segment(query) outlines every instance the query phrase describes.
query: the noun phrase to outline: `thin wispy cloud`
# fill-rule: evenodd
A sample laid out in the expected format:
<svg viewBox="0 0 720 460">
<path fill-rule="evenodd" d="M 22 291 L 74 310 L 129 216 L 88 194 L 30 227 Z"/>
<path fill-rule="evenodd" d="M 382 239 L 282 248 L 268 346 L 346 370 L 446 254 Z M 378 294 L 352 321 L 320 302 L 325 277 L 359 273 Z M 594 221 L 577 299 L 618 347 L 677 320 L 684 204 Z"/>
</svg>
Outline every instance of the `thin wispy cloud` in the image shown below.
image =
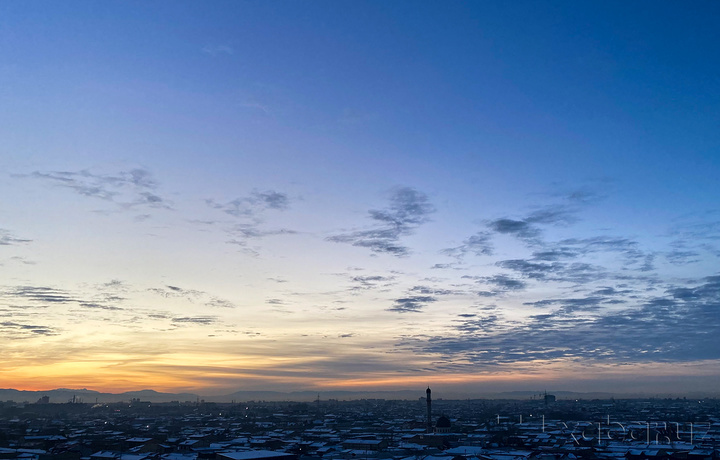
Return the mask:
<svg viewBox="0 0 720 460">
<path fill-rule="evenodd" d="M 171 320 L 174 325 L 194 324 L 201 325 L 211 325 L 217 322 L 218 318 L 215 316 L 188 316 L 184 317 L 175 317 Z"/>
<path fill-rule="evenodd" d="M 169 201 L 158 194 L 158 185 L 149 171 L 141 168 L 136 168 L 111 174 L 105 174 L 95 173 L 89 170 L 73 171 L 38 171 L 28 174 L 17 174 L 13 177 L 39 180 L 60 188 L 68 189 L 82 196 L 114 203 L 121 209 L 132 209 L 141 207 L 164 209 L 173 209 Z"/>
<path fill-rule="evenodd" d="M 374 253 L 383 253 L 398 256 L 407 256 L 412 250 L 401 243 L 401 238 L 410 234 L 421 225 L 429 221 L 430 215 L 434 212 L 434 208 L 425 194 L 409 187 L 403 187 L 393 191 L 388 208 L 380 210 L 369 210 L 369 214 L 376 226 L 368 230 L 359 230 L 330 236 L 326 239 L 332 242 L 352 244 L 354 246 L 368 248 Z"/>
<path fill-rule="evenodd" d="M 270 189 L 271 190 L 259 191 L 255 190 L 245 197 L 241 197 L 225 202 L 219 202 L 213 199 L 205 199 L 206 205 L 234 218 L 234 221 L 223 225 L 224 231 L 230 238 L 227 243 L 239 246 L 242 252 L 253 257 L 259 257 L 261 248 L 256 244 L 250 242 L 272 236 L 291 235 L 298 234 L 296 230 L 288 228 L 265 228 L 265 223 L 269 213 L 275 213 L 285 211 L 290 208 L 291 200 L 287 194 Z"/>
<path fill-rule="evenodd" d="M 193 304 L 201 304 L 210 308 L 236 308 L 235 304 L 229 300 L 214 296 L 207 292 L 199 290 L 185 288 L 173 285 L 167 285 L 162 287 L 156 287 L 147 289 L 147 291 L 166 299 L 174 299 L 172 298 L 182 299 Z"/>
<path fill-rule="evenodd" d="M 341 276 L 348 277 L 351 284 L 350 291 L 381 290 L 387 290 L 396 284 L 396 276 L 392 275 L 362 275 L 348 276 L 346 273 Z"/>
<path fill-rule="evenodd" d="M 289 197 L 284 193 L 273 190 L 255 191 L 245 197 L 236 198 L 227 202 L 221 203 L 211 199 L 206 199 L 206 204 L 212 208 L 218 210 L 235 217 L 241 217 L 256 218 L 263 212 L 267 210 L 284 210 L 288 209 L 290 202 Z"/>
<path fill-rule="evenodd" d="M 202 291 L 190 289 L 181 288 L 176 286 L 171 285 L 167 285 L 167 286 L 155 288 L 149 288 L 148 291 L 152 292 L 162 297 L 167 298 L 184 298 L 191 301 L 195 300 L 206 295 L 206 293 Z"/>
<path fill-rule="evenodd" d="M 4 229 L 0 229 L 0 246 L 5 246 L 23 244 L 32 242 L 32 240 L 23 238 L 19 238 L 15 236 L 10 232 Z"/>
<path fill-rule="evenodd" d="M 231 309 L 236 308 L 236 305 L 232 302 L 228 300 L 224 299 L 216 298 L 212 298 L 204 304 L 211 308 L 216 308 Z"/>
<path fill-rule="evenodd" d="M 271 108 L 269 105 L 256 102 L 247 102 L 242 104 L 241 103 L 242 107 L 244 107 L 262 112 L 267 115 L 271 113 Z"/>
<path fill-rule="evenodd" d="M 178 326 L 206 325 L 216 321 L 219 317 L 210 315 L 183 315 L 155 308 L 149 309 L 136 299 L 145 292 L 151 292 L 159 296 L 164 300 L 163 304 L 175 311 L 186 311 L 199 308 L 231 309 L 236 306 L 227 300 L 198 291 L 189 290 L 170 285 L 159 288 L 137 290 L 118 279 L 103 283 L 84 286 L 76 290 L 54 288 L 49 286 L 10 286 L 0 287 L 0 311 L 4 309 L 13 313 L 10 317 L 15 324 L 8 323 L 4 325 L 10 337 L 28 338 L 41 335 L 60 335 L 64 333 L 62 328 L 38 325 L 41 321 L 45 323 L 66 322 L 66 318 L 72 318 L 72 323 L 106 323 L 108 327 L 139 331 L 153 329 L 160 331 L 169 331 Z M 21 314 L 27 318 L 26 322 L 17 321 Z"/>
<path fill-rule="evenodd" d="M 32 324 L 27 324 L 14 321 L 0 321 L 0 332 L 4 336 L 13 340 L 33 338 L 40 336 L 51 336 L 58 335 L 57 329 L 48 326 Z"/>
<path fill-rule="evenodd" d="M 455 258 L 462 263 L 467 255 L 482 256 L 491 256 L 494 252 L 494 247 L 492 241 L 492 234 L 489 232 L 479 232 L 462 241 L 461 245 L 455 247 L 442 250 L 442 253 L 451 257 Z M 436 267 L 439 268 L 447 268 L 445 267 Z"/>
<path fill-rule="evenodd" d="M 232 227 L 230 233 L 236 237 L 242 239 L 254 239 L 263 238 L 268 236 L 287 235 L 297 234 L 297 231 L 289 229 L 279 229 L 267 230 L 258 228 L 258 226 L 254 224 L 239 224 Z"/>
<path fill-rule="evenodd" d="M 201 50 L 203 53 L 213 57 L 217 57 L 223 55 L 234 55 L 234 50 L 231 46 L 227 45 L 205 45 Z"/>
<path fill-rule="evenodd" d="M 24 257 L 18 256 L 13 256 L 9 259 L 15 262 L 27 265 L 35 265 L 38 263 L 36 262 L 28 259 Z"/>
<path fill-rule="evenodd" d="M 22 299 L 30 302 L 44 304 L 50 304 L 78 302 L 78 299 L 72 296 L 72 294 L 66 291 L 50 287 L 38 286 L 17 286 L 0 289 L 0 296 L 9 299 Z"/>
</svg>

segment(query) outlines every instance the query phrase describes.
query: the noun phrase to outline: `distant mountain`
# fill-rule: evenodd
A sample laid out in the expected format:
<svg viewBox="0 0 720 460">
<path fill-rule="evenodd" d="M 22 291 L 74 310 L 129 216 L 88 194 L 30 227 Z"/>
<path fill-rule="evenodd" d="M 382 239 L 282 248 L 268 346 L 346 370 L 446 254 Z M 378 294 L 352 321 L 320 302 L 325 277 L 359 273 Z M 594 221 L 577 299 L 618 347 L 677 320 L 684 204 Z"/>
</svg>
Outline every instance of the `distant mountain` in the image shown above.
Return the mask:
<svg viewBox="0 0 720 460">
<path fill-rule="evenodd" d="M 155 403 L 177 401 L 183 402 L 188 401 L 196 401 L 199 396 L 195 394 L 183 393 L 178 394 L 170 393 L 163 393 L 152 390 L 144 390 L 127 392 L 115 394 L 113 393 L 104 393 L 92 390 L 84 389 L 67 389 L 63 388 L 44 391 L 28 391 L 12 389 L 0 389 L 0 401 L 9 401 L 34 403 L 44 396 L 48 396 L 51 403 L 83 402 L 86 403 L 105 403 L 130 401 L 134 398 Z"/>
<path fill-rule="evenodd" d="M 341 400 L 376 399 L 397 400 L 407 399 L 411 400 L 426 396 L 424 390 L 420 391 L 409 390 L 389 391 L 324 391 L 320 392 L 312 391 L 279 392 L 275 391 L 240 391 L 226 395 L 203 396 L 187 393 L 163 393 L 149 389 L 119 393 L 105 393 L 84 389 L 56 389 L 44 391 L 24 391 L 12 389 L 0 389 L 0 401 L 10 400 L 17 402 L 25 402 L 34 403 L 44 396 L 48 396 L 51 403 L 64 403 L 72 401 L 90 403 L 128 402 L 135 398 L 156 403 L 176 401 L 181 402 L 203 400 L 208 402 L 257 401 L 287 401 L 308 402 L 316 400 L 319 393 L 322 400 L 334 399 Z"/>
<path fill-rule="evenodd" d="M 230 401 L 291 401 L 306 402 L 316 400 L 319 396 L 321 400 L 335 399 L 340 400 L 375 399 L 397 400 L 412 399 L 416 399 L 425 395 L 424 391 L 402 390 L 394 391 L 303 391 L 287 392 L 265 391 L 239 391 L 228 395 L 214 396 L 208 396 L 204 400 L 217 402 Z"/>
<path fill-rule="evenodd" d="M 203 398 L 196 394 L 188 393 L 164 393 L 149 389 L 144 389 L 146 390 L 133 391 L 117 394 L 127 399 L 137 398 L 143 401 L 160 402 L 180 401 L 181 402 L 190 401 L 194 402 Z"/>
</svg>

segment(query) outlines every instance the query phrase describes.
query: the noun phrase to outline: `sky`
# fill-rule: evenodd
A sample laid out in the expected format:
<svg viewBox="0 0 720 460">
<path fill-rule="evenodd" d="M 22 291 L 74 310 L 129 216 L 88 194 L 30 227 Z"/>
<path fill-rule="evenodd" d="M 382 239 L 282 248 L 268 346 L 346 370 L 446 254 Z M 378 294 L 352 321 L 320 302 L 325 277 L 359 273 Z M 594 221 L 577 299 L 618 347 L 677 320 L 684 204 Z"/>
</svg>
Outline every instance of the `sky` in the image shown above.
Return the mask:
<svg viewBox="0 0 720 460">
<path fill-rule="evenodd" d="M 241 390 L 389 390 L 423 388 L 474 395 L 511 390 L 565 390 L 678 395 L 718 391 L 720 369 L 720 6 L 717 2 L 427 1 L 9 1 L 0 7 L 0 387 L 35 390 L 63 387 L 115 392 L 144 389 L 219 395 Z"/>
</svg>

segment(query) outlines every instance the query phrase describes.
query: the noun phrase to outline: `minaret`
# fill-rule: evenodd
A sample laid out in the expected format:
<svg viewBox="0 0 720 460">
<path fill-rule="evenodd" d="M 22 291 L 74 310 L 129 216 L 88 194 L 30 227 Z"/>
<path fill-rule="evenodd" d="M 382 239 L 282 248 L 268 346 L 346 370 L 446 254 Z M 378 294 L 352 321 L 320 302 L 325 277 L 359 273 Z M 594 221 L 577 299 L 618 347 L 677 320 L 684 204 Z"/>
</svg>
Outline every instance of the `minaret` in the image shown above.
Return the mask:
<svg viewBox="0 0 720 460">
<path fill-rule="evenodd" d="M 427 433 L 432 433 L 433 431 L 431 413 L 432 413 L 431 406 L 432 406 L 431 389 L 428 387 L 426 391 L 427 414 Z"/>
</svg>

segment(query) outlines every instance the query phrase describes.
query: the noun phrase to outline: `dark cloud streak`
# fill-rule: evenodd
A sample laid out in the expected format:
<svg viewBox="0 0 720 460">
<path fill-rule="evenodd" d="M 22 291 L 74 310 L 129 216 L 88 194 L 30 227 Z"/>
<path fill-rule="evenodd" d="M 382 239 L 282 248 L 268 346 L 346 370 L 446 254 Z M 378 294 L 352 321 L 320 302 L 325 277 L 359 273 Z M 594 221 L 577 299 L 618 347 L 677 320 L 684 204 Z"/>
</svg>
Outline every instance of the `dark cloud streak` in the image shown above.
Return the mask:
<svg viewBox="0 0 720 460">
<path fill-rule="evenodd" d="M 44 172 L 36 171 L 28 175 L 15 175 L 14 177 L 23 178 L 28 177 L 48 182 L 56 186 L 69 189 L 82 196 L 113 202 L 120 207 L 129 209 L 139 206 L 147 206 L 153 208 L 173 209 L 168 201 L 157 194 L 157 184 L 148 170 L 137 168 L 126 171 L 121 171 L 116 174 L 99 174 L 93 173 L 88 170 L 74 171 L 58 171 Z"/>
<path fill-rule="evenodd" d="M 436 356 L 451 365 L 462 366 L 466 364 L 487 368 L 508 363 L 521 364 L 541 360 L 571 360 L 600 362 L 611 364 L 655 362 L 679 362 L 720 358 L 720 322 L 717 317 L 720 306 L 720 276 L 710 276 L 690 285 L 670 287 L 664 295 L 635 300 L 633 305 L 617 310 L 608 311 L 599 307 L 613 300 L 596 293 L 586 297 L 551 299 L 534 302 L 534 306 L 546 308 L 560 307 L 549 313 L 535 315 L 523 323 L 510 323 L 495 314 L 484 318 L 461 317 L 454 327 L 455 333 L 443 336 L 399 338 L 398 347 Z M 621 295 L 622 291 L 606 287 L 601 292 L 614 296 Z"/>
<path fill-rule="evenodd" d="M 435 211 L 426 195 L 414 189 L 407 187 L 395 189 L 390 200 L 390 206 L 385 210 L 369 210 L 370 218 L 380 226 L 369 230 L 361 230 L 332 236 L 327 238 L 328 241 L 351 244 L 358 247 L 365 247 L 376 253 L 384 253 L 400 257 L 408 255 L 411 251 L 408 247 L 400 244 L 401 237 L 409 235 L 419 226 L 429 221 L 429 215 Z"/>
</svg>

